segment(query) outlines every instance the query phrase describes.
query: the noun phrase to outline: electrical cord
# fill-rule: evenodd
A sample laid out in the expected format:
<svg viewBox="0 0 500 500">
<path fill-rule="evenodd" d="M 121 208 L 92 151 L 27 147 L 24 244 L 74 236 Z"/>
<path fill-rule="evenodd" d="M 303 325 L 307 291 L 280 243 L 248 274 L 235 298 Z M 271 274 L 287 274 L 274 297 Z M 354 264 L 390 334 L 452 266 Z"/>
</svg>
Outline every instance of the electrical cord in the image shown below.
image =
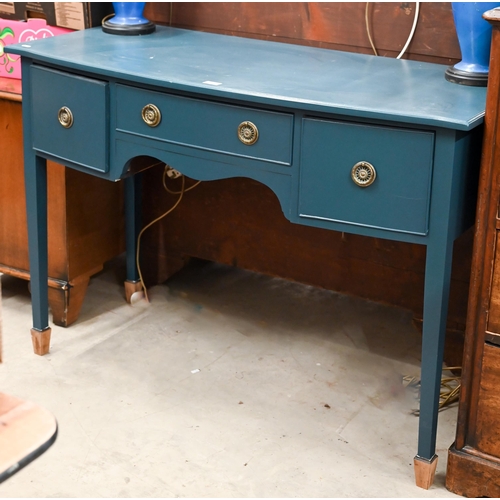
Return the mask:
<svg viewBox="0 0 500 500">
<path fill-rule="evenodd" d="M 163 178 L 163 185 L 165 190 L 170 194 L 181 194 L 182 191 L 173 191 L 168 188 L 165 182 L 167 175 L 164 175 Z M 198 186 L 201 182 L 202 181 L 197 181 L 196 183 L 188 188 L 184 189 L 183 193 L 184 192 L 185 193 L 193 189 Z"/>
<path fill-rule="evenodd" d="M 420 7 L 420 2 L 417 1 L 416 4 L 415 9 L 415 13 L 412 28 L 410 32 L 409 36 L 403 48 L 400 53 L 397 57 L 397 59 L 400 59 L 405 52 L 409 45 L 412 39 L 415 32 L 418 20 Z"/>
<path fill-rule="evenodd" d="M 179 196 L 177 200 L 172 207 L 149 223 L 141 230 L 137 238 L 136 263 L 139 279 L 143 289 L 146 301 L 149 302 L 149 298 L 140 267 L 140 244 L 143 233 L 154 224 L 175 210 L 180 203 L 185 193 L 193 189 L 200 184 L 201 181 L 198 181 L 193 185 L 188 188 L 185 187 L 185 176 L 181 174 L 181 191 L 173 191 L 168 188 L 165 181 L 167 176 L 167 172 L 171 168 L 167 165 L 165 165 L 162 178 L 163 186 L 166 191 L 171 194 L 178 194 Z"/>
<path fill-rule="evenodd" d="M 378 56 L 378 53 L 375 46 L 371 35 L 371 31 L 369 21 L 369 8 L 371 4 L 371 2 L 366 2 L 365 11 L 365 24 L 366 30 L 370 44 L 373 50 L 375 55 Z"/>
<path fill-rule="evenodd" d="M 414 35 L 418 21 L 419 16 L 420 4 L 417 0 L 415 7 L 415 11 L 414 18 L 411 30 L 406 42 L 396 59 L 401 59 L 408 47 Z M 368 38 L 375 55 L 378 56 L 378 53 L 372 38 L 369 20 L 369 9 L 371 2 L 367 2 L 365 8 L 365 25 Z"/>
<path fill-rule="evenodd" d="M 111 18 L 115 16 L 115 13 L 113 13 L 106 15 L 101 21 L 101 25 L 104 25 L 105 21 L 106 21 Z"/>
</svg>

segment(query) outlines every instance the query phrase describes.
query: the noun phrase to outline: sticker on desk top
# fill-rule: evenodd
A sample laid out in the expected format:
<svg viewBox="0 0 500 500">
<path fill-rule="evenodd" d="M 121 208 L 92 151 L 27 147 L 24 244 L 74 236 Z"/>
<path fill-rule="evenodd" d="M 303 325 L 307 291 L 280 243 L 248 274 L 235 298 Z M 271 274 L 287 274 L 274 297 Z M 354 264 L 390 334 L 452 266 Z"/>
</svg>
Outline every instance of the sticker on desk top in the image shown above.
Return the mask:
<svg viewBox="0 0 500 500">
<path fill-rule="evenodd" d="M 223 84 L 221 82 L 209 81 L 203 81 L 205 82 L 201 82 L 204 84 L 218 86 Z"/>
</svg>

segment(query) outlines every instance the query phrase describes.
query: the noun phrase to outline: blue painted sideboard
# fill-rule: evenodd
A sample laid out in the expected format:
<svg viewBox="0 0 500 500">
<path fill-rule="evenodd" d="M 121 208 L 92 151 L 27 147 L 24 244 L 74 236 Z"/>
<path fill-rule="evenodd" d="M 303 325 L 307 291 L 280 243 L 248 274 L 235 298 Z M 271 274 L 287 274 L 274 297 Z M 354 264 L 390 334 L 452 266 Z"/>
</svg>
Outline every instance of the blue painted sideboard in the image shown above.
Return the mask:
<svg viewBox="0 0 500 500">
<path fill-rule="evenodd" d="M 128 226 L 128 283 L 135 284 L 138 278 L 134 260 L 140 175 L 131 168 L 131 159 L 141 156 L 163 161 L 192 179 L 211 180 L 242 176 L 252 178 L 270 187 L 279 199 L 284 215 L 293 223 L 426 245 L 426 260 L 420 414 L 418 451 L 414 461 L 417 485 L 427 488 L 432 484 L 436 463 L 435 447 L 440 381 L 454 239 L 473 223 L 486 89 L 452 84 L 444 80 L 444 66 L 169 28 L 159 26 L 154 34 L 140 37 L 122 37 L 103 33 L 99 28 L 7 47 L 5 51 L 22 56 L 24 113 L 25 169 L 32 278 L 33 338 L 36 353 L 48 353 L 50 338 L 47 301 L 46 160 L 51 159 L 84 172 L 113 181 L 125 179 Z"/>
</svg>

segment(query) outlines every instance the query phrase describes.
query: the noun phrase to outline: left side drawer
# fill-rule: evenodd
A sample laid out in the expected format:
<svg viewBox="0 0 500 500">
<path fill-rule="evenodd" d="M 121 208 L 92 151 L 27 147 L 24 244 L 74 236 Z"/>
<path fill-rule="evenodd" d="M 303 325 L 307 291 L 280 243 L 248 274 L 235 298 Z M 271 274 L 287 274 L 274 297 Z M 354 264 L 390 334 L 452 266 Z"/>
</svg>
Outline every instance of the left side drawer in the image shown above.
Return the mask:
<svg viewBox="0 0 500 500">
<path fill-rule="evenodd" d="M 35 66 L 31 69 L 33 149 L 50 154 L 62 160 L 67 160 L 87 168 L 101 172 L 108 172 L 108 83 Z"/>
</svg>

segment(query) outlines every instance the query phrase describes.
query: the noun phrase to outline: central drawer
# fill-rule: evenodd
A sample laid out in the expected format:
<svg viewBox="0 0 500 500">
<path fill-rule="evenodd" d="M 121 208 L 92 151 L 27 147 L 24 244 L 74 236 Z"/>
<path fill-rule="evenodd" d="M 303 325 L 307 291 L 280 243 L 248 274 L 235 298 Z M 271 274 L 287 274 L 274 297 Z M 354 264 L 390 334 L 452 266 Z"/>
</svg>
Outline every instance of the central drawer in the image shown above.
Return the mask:
<svg viewBox="0 0 500 500">
<path fill-rule="evenodd" d="M 317 219 L 387 230 L 423 235 L 427 234 L 434 147 L 434 132 L 397 128 L 367 124 L 304 118 L 301 151 L 299 205 L 299 217 Z"/>
<path fill-rule="evenodd" d="M 190 98 L 122 85 L 117 85 L 117 102 L 121 103 L 117 111 L 117 131 L 129 133 L 191 148 L 250 158 L 290 166 L 292 159 L 293 115 Z M 149 113 L 152 123 L 147 123 Z"/>
</svg>

